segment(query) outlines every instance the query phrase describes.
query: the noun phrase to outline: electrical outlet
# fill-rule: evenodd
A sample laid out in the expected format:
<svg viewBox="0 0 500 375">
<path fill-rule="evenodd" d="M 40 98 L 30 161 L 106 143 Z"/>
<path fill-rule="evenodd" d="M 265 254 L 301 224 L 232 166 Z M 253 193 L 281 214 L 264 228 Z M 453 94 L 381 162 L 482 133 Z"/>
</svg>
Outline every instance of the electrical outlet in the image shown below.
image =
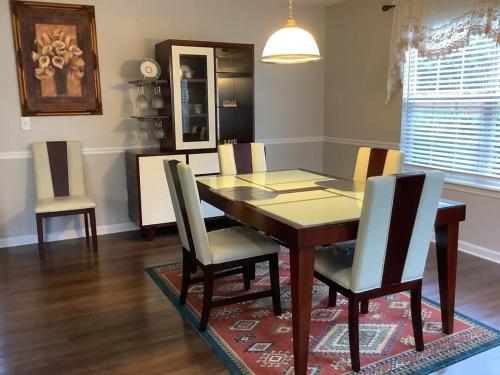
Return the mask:
<svg viewBox="0 0 500 375">
<path fill-rule="evenodd" d="M 30 117 L 21 117 L 20 123 L 21 125 L 21 129 L 24 130 L 30 130 L 31 128 L 31 122 Z"/>
</svg>

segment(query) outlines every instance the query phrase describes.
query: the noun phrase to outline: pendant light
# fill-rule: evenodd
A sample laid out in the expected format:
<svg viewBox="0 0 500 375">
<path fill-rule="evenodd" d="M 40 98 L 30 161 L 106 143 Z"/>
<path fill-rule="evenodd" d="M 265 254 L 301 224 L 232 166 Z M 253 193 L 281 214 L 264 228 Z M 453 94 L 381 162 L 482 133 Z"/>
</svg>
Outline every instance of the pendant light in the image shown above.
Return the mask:
<svg viewBox="0 0 500 375">
<path fill-rule="evenodd" d="M 307 31 L 297 26 L 293 11 L 293 0 L 289 0 L 289 13 L 288 20 L 284 27 L 273 33 L 267 41 L 263 51 L 261 61 L 265 63 L 288 64 L 304 63 L 317 61 L 323 59 L 320 55 L 318 46 L 313 36 Z"/>
</svg>

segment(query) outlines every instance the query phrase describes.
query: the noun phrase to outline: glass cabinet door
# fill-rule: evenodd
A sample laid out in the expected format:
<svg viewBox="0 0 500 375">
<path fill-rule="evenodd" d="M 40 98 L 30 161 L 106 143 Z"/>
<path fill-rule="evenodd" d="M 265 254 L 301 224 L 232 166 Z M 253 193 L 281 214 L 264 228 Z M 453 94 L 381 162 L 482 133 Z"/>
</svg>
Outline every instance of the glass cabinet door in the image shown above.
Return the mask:
<svg viewBox="0 0 500 375">
<path fill-rule="evenodd" d="M 177 150 L 209 148 L 216 148 L 216 141 L 215 101 L 214 70 L 214 52 L 213 48 L 182 46 L 172 46 L 172 69 L 174 112 L 175 141 Z"/>
</svg>

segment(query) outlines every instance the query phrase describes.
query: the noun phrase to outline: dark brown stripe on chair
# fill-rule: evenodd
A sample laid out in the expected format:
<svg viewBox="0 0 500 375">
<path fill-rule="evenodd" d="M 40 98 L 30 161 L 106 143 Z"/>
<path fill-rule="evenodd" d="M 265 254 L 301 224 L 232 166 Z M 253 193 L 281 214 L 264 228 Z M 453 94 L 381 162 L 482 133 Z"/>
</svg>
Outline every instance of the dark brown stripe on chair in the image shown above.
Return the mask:
<svg viewBox="0 0 500 375">
<path fill-rule="evenodd" d="M 192 260 L 196 263 L 196 252 L 188 216 L 185 202 L 182 190 L 178 171 L 177 166 L 180 162 L 177 160 L 169 160 L 168 163 L 173 179 L 174 186 L 182 217 L 183 223 L 185 228 L 188 244 L 190 249 L 188 249 Z"/>
<path fill-rule="evenodd" d="M 388 150 L 386 149 L 372 148 L 371 147 L 366 179 L 376 176 L 382 176 L 384 168 L 387 154 Z"/>
<path fill-rule="evenodd" d="M 390 226 L 384 265 L 382 281 L 382 286 L 386 286 L 395 283 L 400 283 L 402 277 L 411 238 L 423 187 L 425 180 L 425 174 L 419 173 L 408 175 L 396 175 L 396 179 Z"/>
<path fill-rule="evenodd" d="M 241 144 L 233 144 L 233 148 L 234 156 L 236 167 L 237 174 L 248 173 L 253 173 L 252 154 L 251 143 L 243 143 Z"/>
<path fill-rule="evenodd" d="M 68 160 L 67 153 L 67 143 L 64 141 L 57 141 L 55 142 L 47 142 L 47 148 L 54 194 L 55 197 L 68 196 L 69 194 Z"/>
</svg>

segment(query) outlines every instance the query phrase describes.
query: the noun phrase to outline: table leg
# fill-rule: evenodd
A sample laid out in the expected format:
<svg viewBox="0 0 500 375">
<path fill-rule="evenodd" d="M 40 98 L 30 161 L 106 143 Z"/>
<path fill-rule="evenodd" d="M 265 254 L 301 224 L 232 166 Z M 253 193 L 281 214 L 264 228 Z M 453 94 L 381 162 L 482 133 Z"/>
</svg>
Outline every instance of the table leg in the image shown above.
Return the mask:
<svg viewBox="0 0 500 375">
<path fill-rule="evenodd" d="M 436 244 L 438 271 L 439 286 L 442 321 L 442 329 L 445 334 L 451 334 L 453 332 L 455 297 L 456 285 L 457 261 L 459 222 L 446 225 L 435 225 Z"/>
<path fill-rule="evenodd" d="M 309 345 L 310 319 L 311 311 L 314 263 L 314 248 L 304 248 L 300 249 L 290 249 L 291 280 L 292 308 L 293 343 L 294 363 L 295 374 L 306 374 L 307 368 Z"/>
</svg>

